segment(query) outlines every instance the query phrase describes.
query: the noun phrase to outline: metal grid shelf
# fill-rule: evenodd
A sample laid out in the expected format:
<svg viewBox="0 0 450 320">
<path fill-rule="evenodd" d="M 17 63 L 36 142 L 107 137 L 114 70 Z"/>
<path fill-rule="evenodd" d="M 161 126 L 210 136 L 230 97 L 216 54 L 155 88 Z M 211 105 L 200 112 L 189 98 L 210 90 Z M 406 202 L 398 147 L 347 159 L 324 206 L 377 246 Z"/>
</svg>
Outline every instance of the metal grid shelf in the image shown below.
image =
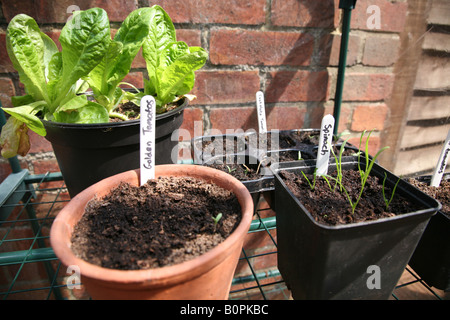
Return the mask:
<svg viewBox="0 0 450 320">
<path fill-rule="evenodd" d="M 40 175 L 30 175 L 27 169 L 11 174 L 0 184 L 0 300 L 15 300 L 19 299 L 30 300 L 86 300 L 91 298 L 81 284 L 71 283 L 64 267 L 56 257 L 49 244 L 49 232 L 53 219 L 69 200 L 62 176 L 59 172 Z M 289 300 L 291 296 L 276 266 L 276 217 L 272 211 L 260 201 L 260 205 L 257 209 L 249 233 L 249 239 L 245 244 L 230 292 L 230 300 Z M 411 269 L 407 268 L 392 296 L 392 299 L 449 299 L 448 294 L 430 287 L 415 274 Z"/>
</svg>

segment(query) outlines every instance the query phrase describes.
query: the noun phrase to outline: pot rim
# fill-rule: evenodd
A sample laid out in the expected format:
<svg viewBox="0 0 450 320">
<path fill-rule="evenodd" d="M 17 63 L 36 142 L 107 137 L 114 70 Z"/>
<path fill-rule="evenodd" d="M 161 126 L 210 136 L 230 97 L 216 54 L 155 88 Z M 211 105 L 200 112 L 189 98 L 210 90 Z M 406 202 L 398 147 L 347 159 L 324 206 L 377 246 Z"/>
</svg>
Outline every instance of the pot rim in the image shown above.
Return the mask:
<svg viewBox="0 0 450 320">
<path fill-rule="evenodd" d="M 275 163 L 270 166 L 276 180 L 294 200 L 297 205 L 303 210 L 310 221 L 312 223 L 319 228 L 330 232 L 342 230 L 350 230 L 356 228 L 362 228 L 379 225 L 386 221 L 387 222 L 395 223 L 396 221 L 401 222 L 407 219 L 422 218 L 429 218 L 437 213 L 441 209 L 442 205 L 437 201 L 405 181 L 401 179 L 397 188 L 397 192 L 402 191 L 408 192 L 408 197 L 412 198 L 414 192 L 416 197 L 420 195 L 424 201 L 421 202 L 426 208 L 415 211 L 408 212 L 391 217 L 382 218 L 375 220 L 337 225 L 332 226 L 317 222 L 303 204 L 292 192 L 285 183 L 279 173 L 280 170 L 295 170 L 301 168 L 314 168 L 316 159 L 311 159 L 309 160 L 305 160 L 279 163 Z M 348 156 L 342 158 L 342 164 L 358 164 L 358 156 Z M 388 170 L 376 163 L 374 163 L 374 172 L 378 170 L 385 172 L 390 176 L 400 179 Z M 334 159 L 330 159 L 330 164 L 334 164 Z M 429 204 L 424 203 L 425 199 Z"/>
<path fill-rule="evenodd" d="M 105 129 L 113 127 L 122 127 L 139 125 L 140 121 L 139 119 L 124 121 L 117 122 L 99 123 L 64 123 L 52 121 L 41 119 L 42 123 L 47 127 L 56 127 L 60 128 L 62 127 L 66 128 L 81 129 Z M 183 111 L 187 107 L 189 103 L 189 99 L 186 97 L 181 98 L 184 100 L 182 104 L 174 109 L 164 113 L 156 114 L 156 120 L 161 120 L 172 116 Z"/>
<path fill-rule="evenodd" d="M 213 268 L 226 258 L 223 251 L 236 245 L 248 232 L 253 215 L 253 201 L 247 188 L 237 179 L 219 170 L 201 166 L 186 164 L 155 165 L 155 176 L 168 176 L 171 171 L 177 176 L 201 177 L 205 173 L 207 181 L 214 181 L 219 185 L 234 192 L 238 198 L 242 209 L 242 217 L 240 223 L 231 235 L 218 245 L 204 254 L 182 263 L 170 266 L 144 270 L 124 270 L 110 269 L 94 265 L 76 257 L 70 248 L 70 239 L 74 226 L 84 213 L 85 204 L 96 195 L 103 196 L 112 188 L 118 185 L 119 181 L 126 181 L 138 185 L 140 178 L 140 169 L 130 170 L 105 179 L 91 186 L 77 195 L 59 212 L 52 225 L 50 232 L 50 243 L 56 255 L 65 266 L 75 265 L 79 267 L 81 277 L 87 277 L 102 282 L 112 282 L 118 284 L 135 284 L 143 286 L 150 284 L 155 285 L 167 285 L 181 281 L 186 277 L 193 278 L 202 275 L 205 269 L 199 267 L 205 263 L 208 270 Z"/>
</svg>

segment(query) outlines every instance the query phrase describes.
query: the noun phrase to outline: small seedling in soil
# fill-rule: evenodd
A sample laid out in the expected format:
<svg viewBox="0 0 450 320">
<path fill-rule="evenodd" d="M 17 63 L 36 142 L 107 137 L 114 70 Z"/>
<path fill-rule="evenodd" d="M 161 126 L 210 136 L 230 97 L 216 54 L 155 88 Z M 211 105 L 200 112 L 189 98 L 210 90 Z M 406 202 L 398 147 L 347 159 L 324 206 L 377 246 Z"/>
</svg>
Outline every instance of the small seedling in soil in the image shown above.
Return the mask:
<svg viewBox="0 0 450 320">
<path fill-rule="evenodd" d="M 334 180 L 340 187 L 340 191 L 345 193 L 352 209 L 353 214 L 363 194 L 364 188 L 373 166 L 375 162 L 378 157 L 387 147 L 380 149 L 374 157 L 370 160 L 368 156 L 369 152 L 368 148 L 370 136 L 373 131 L 373 129 L 368 135 L 365 145 L 365 159 L 366 165 L 364 170 L 361 168 L 360 163 L 361 148 L 362 140 L 366 132 L 365 130 L 361 135 L 359 144 L 358 163 L 358 170 L 360 174 L 361 180 L 361 186 L 359 194 L 355 201 L 352 199 L 349 194 L 342 182 L 342 155 L 346 141 L 341 145 L 341 149 L 338 158 L 333 151 L 333 154 L 335 158 L 337 174 L 337 178 L 332 177 L 328 175 L 328 177 Z M 392 200 L 398 181 L 389 200 L 385 198 L 386 208 Z M 384 195 L 384 182 L 383 184 L 383 197 Z"/>
<path fill-rule="evenodd" d="M 219 221 L 222 217 L 222 213 L 218 213 L 216 217 L 212 217 L 212 218 L 214 222 L 214 231 L 216 231 L 217 225 Z"/>
<path fill-rule="evenodd" d="M 394 186 L 394 187 L 392 191 L 390 199 L 388 200 L 385 194 L 385 183 L 387 178 L 387 174 L 385 172 L 385 177 L 383 181 L 383 185 L 382 192 L 384 201 L 386 205 L 386 211 L 387 211 L 390 204 L 394 196 L 397 186 L 400 181 L 401 178 L 400 177 Z"/>
</svg>

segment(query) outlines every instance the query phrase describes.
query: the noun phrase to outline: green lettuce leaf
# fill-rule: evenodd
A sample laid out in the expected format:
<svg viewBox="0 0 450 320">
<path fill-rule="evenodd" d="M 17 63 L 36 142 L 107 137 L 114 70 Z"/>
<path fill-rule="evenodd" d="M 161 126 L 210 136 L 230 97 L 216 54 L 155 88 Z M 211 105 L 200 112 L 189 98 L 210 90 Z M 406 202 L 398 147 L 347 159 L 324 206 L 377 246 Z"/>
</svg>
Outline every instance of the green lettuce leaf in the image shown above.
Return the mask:
<svg viewBox="0 0 450 320">
<path fill-rule="evenodd" d="M 72 86 L 80 79 L 88 75 L 102 60 L 109 46 L 110 40 L 110 29 L 108 17 L 105 11 L 99 8 L 93 8 L 85 11 L 80 11 L 74 12 L 73 17 L 63 28 L 59 39 L 62 49 L 62 72 L 61 79 L 58 84 L 58 92 L 56 100 L 51 105 L 49 112 L 53 113 L 61 102 L 71 90 Z"/>
<path fill-rule="evenodd" d="M 46 65 L 51 59 L 51 58 L 58 50 L 55 44 L 49 37 L 42 33 L 34 19 L 24 14 L 19 14 L 12 19 L 8 26 L 6 36 L 6 46 L 8 54 L 13 64 L 14 68 L 18 71 L 20 81 L 24 84 L 26 92 L 33 97 L 35 101 L 44 100 L 48 103 L 51 102 L 48 94 L 46 82 Z"/>
</svg>

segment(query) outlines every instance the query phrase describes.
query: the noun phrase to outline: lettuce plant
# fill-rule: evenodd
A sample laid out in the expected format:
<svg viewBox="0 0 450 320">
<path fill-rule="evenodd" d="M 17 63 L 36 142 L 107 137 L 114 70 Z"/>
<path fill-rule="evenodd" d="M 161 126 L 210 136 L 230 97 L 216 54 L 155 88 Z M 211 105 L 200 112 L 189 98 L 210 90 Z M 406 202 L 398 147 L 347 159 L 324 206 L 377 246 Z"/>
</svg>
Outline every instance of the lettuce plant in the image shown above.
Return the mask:
<svg viewBox="0 0 450 320">
<path fill-rule="evenodd" d="M 46 136 L 46 131 L 41 120 L 67 120 L 64 122 L 79 122 L 84 123 L 102 121 L 109 116 L 102 106 L 94 102 L 88 101 L 86 95 L 77 95 L 88 88 L 81 79 L 89 74 L 98 64 L 102 59 L 108 48 L 110 40 L 110 29 L 107 14 L 103 9 L 93 8 L 88 10 L 75 12 L 73 18 L 63 28 L 59 39 L 62 47 L 61 53 L 54 42 L 40 30 L 34 19 L 24 14 L 19 14 L 12 19 L 7 28 L 6 41 L 7 50 L 14 67 L 18 72 L 20 80 L 25 87 L 26 95 L 18 97 L 12 97 L 13 108 L 2 108 L 11 115 L 1 135 L 0 141 L 3 157 L 11 157 L 17 154 L 25 155 L 28 151 L 23 145 L 29 144 L 27 132 L 28 128 L 42 136 Z M 16 137 L 20 131 L 20 140 Z"/>
<path fill-rule="evenodd" d="M 159 6 L 155 5 L 149 9 L 150 15 L 150 26 L 148 36 L 143 43 L 143 56 L 146 62 L 146 66 L 148 75 L 148 79 L 144 79 L 144 92 L 138 95 L 151 95 L 155 97 L 157 108 L 157 113 L 161 113 L 165 112 L 170 108 L 170 104 L 188 93 L 193 89 L 195 81 L 195 76 L 194 72 L 200 68 L 205 64 L 209 54 L 202 47 L 189 47 L 184 41 L 177 41 L 175 29 L 173 24 L 168 14 Z"/>
<path fill-rule="evenodd" d="M 175 30 L 170 18 L 160 6 L 154 6 L 150 8 L 141 8 L 132 12 L 124 21 L 113 39 L 111 39 L 109 20 L 105 11 L 99 8 L 76 12 L 63 28 L 59 39 L 62 47 L 61 52 L 52 40 L 40 30 L 34 19 L 24 14 L 20 14 L 13 18 L 7 28 L 6 43 L 9 56 L 25 88 L 26 95 L 12 98 L 13 108 L 2 109 L 11 115 L 3 129 L 0 138 L 3 157 L 8 158 L 18 154 L 25 155 L 29 150 L 28 128 L 43 136 L 47 135 L 42 120 L 69 123 L 107 123 L 111 117 L 118 117 L 125 121 L 129 118 L 115 111 L 120 102 L 132 101 L 138 106 L 142 95 L 147 94 L 156 96 L 159 114 L 167 110 L 167 105 L 192 90 L 195 78 L 193 72 L 205 64 L 207 57 L 206 51 L 197 47 L 189 47 L 183 42 L 176 42 Z M 129 72 L 134 58 L 144 44 L 143 50 L 150 79 L 145 79 L 145 92 L 129 93 L 120 88 L 123 79 Z M 89 87 L 93 93 L 93 100 L 89 100 L 85 92 Z"/>
</svg>

